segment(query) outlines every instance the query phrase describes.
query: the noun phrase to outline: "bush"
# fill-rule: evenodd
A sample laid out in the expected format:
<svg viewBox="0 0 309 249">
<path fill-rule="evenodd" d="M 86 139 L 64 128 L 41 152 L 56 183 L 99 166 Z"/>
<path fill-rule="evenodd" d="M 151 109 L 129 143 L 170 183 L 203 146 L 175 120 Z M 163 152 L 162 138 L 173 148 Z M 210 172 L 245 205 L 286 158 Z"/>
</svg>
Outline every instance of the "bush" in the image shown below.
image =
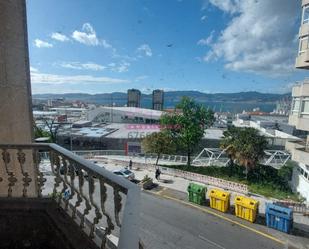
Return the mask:
<svg viewBox="0 0 309 249">
<path fill-rule="evenodd" d="M 287 184 L 290 180 L 291 182 L 293 172 L 294 164 L 294 163 L 290 161 L 291 162 L 289 162 L 281 168 L 278 170 L 278 174 Z"/>
<path fill-rule="evenodd" d="M 224 167 L 211 166 L 203 167 L 188 167 L 185 165 L 181 165 L 177 166 L 173 165 L 164 165 L 164 167 L 168 167 L 182 170 L 201 174 L 215 177 L 231 181 L 247 184 L 250 192 L 259 194 L 263 195 L 267 197 L 272 197 L 280 199 L 288 199 L 298 200 L 298 196 L 292 192 L 288 183 L 288 179 L 290 179 L 293 167 L 289 164 L 283 167 L 279 170 L 275 169 L 270 166 L 261 165 L 257 165 L 256 167 L 249 171 L 246 178 L 245 167 L 234 164 L 235 165 Z"/>
<path fill-rule="evenodd" d="M 152 181 L 151 180 L 153 179 L 151 178 L 147 175 L 146 174 L 142 180 L 142 182 Z"/>
</svg>

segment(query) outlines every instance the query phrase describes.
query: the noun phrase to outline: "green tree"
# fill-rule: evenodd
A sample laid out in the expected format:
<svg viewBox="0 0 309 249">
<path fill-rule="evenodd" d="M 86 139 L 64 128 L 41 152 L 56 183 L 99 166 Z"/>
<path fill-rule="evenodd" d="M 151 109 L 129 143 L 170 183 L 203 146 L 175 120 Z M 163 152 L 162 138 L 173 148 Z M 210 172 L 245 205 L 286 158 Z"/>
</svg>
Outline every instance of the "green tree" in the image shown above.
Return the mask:
<svg viewBox="0 0 309 249">
<path fill-rule="evenodd" d="M 297 164 L 292 161 L 287 162 L 283 167 L 282 167 L 278 170 L 278 174 L 284 182 L 285 184 L 289 184 L 287 183 L 292 179 L 293 169 L 296 165 Z"/>
<path fill-rule="evenodd" d="M 38 127 L 34 122 L 33 126 L 34 132 L 34 137 L 36 138 L 45 137 L 49 137 L 50 139 L 50 134 L 49 132 L 44 130 L 40 127 Z"/>
<path fill-rule="evenodd" d="M 66 123 L 59 123 L 56 118 L 52 120 L 50 119 L 44 119 L 44 122 L 49 131 L 50 137 L 51 142 L 53 143 L 57 143 L 57 137 L 58 131 L 61 126 L 62 125 Z"/>
<path fill-rule="evenodd" d="M 167 154 L 176 152 L 175 151 L 175 145 L 173 141 L 169 132 L 167 131 L 161 131 L 159 132 L 153 133 L 145 137 L 142 141 L 142 146 L 143 150 L 147 153 L 156 153 L 157 155 L 156 166 L 158 163 L 158 161 L 161 154 L 165 153 Z"/>
<path fill-rule="evenodd" d="M 221 142 L 220 147 L 225 150 L 232 160 L 237 160 L 239 164 L 246 167 L 246 170 L 254 168 L 262 157 L 264 156 L 264 151 L 267 147 L 267 141 L 265 137 L 260 135 L 258 130 L 251 128 L 230 127 L 228 130 L 223 133 L 224 137 Z"/>
<path fill-rule="evenodd" d="M 173 113 L 163 115 L 161 119 L 161 123 L 164 129 L 170 131 L 176 143 L 187 152 L 188 160 L 187 165 L 190 166 L 191 164 L 191 156 L 193 151 L 196 146 L 200 141 L 204 135 L 205 129 L 212 125 L 215 119 L 213 111 L 197 103 L 192 99 L 187 97 L 183 97 L 180 103 L 176 107 Z"/>
</svg>

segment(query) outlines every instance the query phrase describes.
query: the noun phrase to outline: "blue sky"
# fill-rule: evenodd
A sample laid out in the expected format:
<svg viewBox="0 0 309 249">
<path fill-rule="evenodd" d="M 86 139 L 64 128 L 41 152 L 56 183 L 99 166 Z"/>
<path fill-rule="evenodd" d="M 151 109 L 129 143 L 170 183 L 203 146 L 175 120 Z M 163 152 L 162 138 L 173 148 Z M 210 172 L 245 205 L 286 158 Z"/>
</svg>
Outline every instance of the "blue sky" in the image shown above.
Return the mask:
<svg viewBox="0 0 309 249">
<path fill-rule="evenodd" d="M 203 92 L 233 92 L 254 90 L 264 92 L 287 92 L 295 81 L 301 80 L 306 76 L 306 72 L 294 69 L 294 63 L 297 52 L 297 32 L 299 27 L 300 5 L 299 1 L 281 0 L 114 0 L 27 0 L 28 28 L 32 86 L 32 93 L 64 93 L 73 92 L 96 93 L 119 91 L 125 91 L 129 88 L 137 88 L 146 93 L 158 88 L 168 91 L 175 90 L 197 90 Z"/>
</svg>

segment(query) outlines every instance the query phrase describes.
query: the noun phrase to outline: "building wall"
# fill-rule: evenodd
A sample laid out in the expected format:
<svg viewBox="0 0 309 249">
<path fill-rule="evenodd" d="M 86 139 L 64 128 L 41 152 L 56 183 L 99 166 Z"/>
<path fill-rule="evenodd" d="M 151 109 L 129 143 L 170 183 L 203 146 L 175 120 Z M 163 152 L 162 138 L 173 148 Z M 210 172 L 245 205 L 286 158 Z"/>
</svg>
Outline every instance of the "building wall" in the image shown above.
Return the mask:
<svg viewBox="0 0 309 249">
<path fill-rule="evenodd" d="M 294 168 L 293 172 L 292 181 L 292 187 L 293 191 L 297 192 L 303 197 L 306 199 L 307 204 L 309 204 L 309 170 L 307 170 L 305 171 L 306 166 L 304 164 L 300 164 L 300 165 L 295 168 Z M 307 174 L 307 179 L 305 176 L 306 172 Z M 303 171 L 300 170 L 303 169 Z"/>
<path fill-rule="evenodd" d="M 16 0 L 12 1 L 0 1 L 0 144 L 16 144 L 31 143 L 33 140 L 33 123 L 29 64 L 28 45 L 26 10 L 26 4 L 25 0 Z M 23 175 L 20 168 L 21 167 L 16 154 L 11 152 L 9 161 L 7 166 L 10 172 L 14 172 L 14 177 L 17 181 L 15 182 L 6 172 L 3 160 L 0 161 L 0 175 L 3 187 L 0 188 L 0 196 L 8 196 L 8 188 L 3 186 L 12 185 L 12 197 L 19 197 L 22 195 L 23 185 Z M 32 197 L 37 196 L 37 180 L 36 172 L 32 160 L 32 155 L 31 151 L 24 150 L 26 160 L 22 166 L 24 171 L 27 172 L 32 180 L 27 188 L 27 196 Z"/>
<path fill-rule="evenodd" d="M 0 126 L 0 143 L 28 143 L 32 141 L 32 109 L 29 64 L 27 38 L 26 13 L 25 1 L 21 0 L 13 1 L 0 1 Z"/>
<path fill-rule="evenodd" d="M 127 99 L 128 97 L 127 106 L 130 107 L 139 107 L 141 106 L 140 102 L 141 96 L 141 92 L 139 90 L 135 89 L 129 89 L 127 93 Z"/>
<path fill-rule="evenodd" d="M 163 90 L 154 90 L 152 96 L 152 105 L 153 103 L 152 108 L 155 110 L 163 110 L 164 102 L 164 94 Z"/>
<path fill-rule="evenodd" d="M 125 150 L 127 142 L 136 142 L 141 143 L 142 139 L 138 138 L 108 138 L 104 137 L 98 138 L 83 137 L 77 138 L 76 137 L 72 139 L 72 145 L 73 150 Z M 194 154 L 198 154 L 204 147 L 218 148 L 221 140 L 213 139 L 203 139 L 196 148 Z M 57 143 L 65 148 L 70 149 L 70 136 L 57 136 Z"/>
<path fill-rule="evenodd" d="M 302 83 L 294 86 L 292 90 L 292 98 L 293 96 L 292 103 L 291 112 L 289 118 L 289 123 L 296 126 L 296 128 L 301 130 L 308 131 L 309 131 L 309 81 L 307 80 L 306 80 Z"/>
<path fill-rule="evenodd" d="M 296 68 L 307 69 L 309 69 L 309 45 L 308 47 L 309 41 L 309 1 L 307 0 L 302 0 L 302 16 L 301 23 L 299 31 L 299 44 L 298 55 L 296 58 L 296 65 L 295 63 Z"/>
<path fill-rule="evenodd" d="M 133 113 L 129 111 L 122 111 L 108 107 L 100 107 L 93 110 L 91 110 L 87 112 L 87 120 L 95 122 L 99 122 L 118 123 L 148 123 L 146 124 L 153 123 L 158 123 L 160 118 L 155 116 L 152 117 L 148 115 L 143 114 L 142 111 L 140 112 Z"/>
</svg>

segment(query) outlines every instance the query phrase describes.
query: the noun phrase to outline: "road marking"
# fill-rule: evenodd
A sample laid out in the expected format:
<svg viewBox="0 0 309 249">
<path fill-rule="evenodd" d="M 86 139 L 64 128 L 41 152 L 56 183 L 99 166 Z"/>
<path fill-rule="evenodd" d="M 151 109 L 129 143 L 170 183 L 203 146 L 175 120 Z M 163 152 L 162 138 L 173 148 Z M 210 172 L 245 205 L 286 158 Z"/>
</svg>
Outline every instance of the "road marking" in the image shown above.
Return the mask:
<svg viewBox="0 0 309 249">
<path fill-rule="evenodd" d="M 164 186 L 160 191 L 156 192 L 156 194 L 162 196 L 162 192 L 166 190 L 166 188 Z"/>
<path fill-rule="evenodd" d="M 201 235 L 198 236 L 198 237 L 203 240 L 221 249 L 225 249 L 227 248 L 223 247 L 220 245 L 208 239 Z"/>
<path fill-rule="evenodd" d="M 287 244 L 285 242 L 270 235 L 253 228 L 236 221 L 224 216 L 212 211 L 195 205 L 178 199 L 176 198 L 165 195 L 159 194 L 152 192 L 148 191 L 151 193 L 153 193 L 157 195 L 183 204 L 200 210 L 201 211 L 206 213 L 211 214 L 217 217 L 230 222 L 237 225 L 241 227 L 249 230 L 255 233 L 272 240 L 283 245 Z"/>
</svg>

